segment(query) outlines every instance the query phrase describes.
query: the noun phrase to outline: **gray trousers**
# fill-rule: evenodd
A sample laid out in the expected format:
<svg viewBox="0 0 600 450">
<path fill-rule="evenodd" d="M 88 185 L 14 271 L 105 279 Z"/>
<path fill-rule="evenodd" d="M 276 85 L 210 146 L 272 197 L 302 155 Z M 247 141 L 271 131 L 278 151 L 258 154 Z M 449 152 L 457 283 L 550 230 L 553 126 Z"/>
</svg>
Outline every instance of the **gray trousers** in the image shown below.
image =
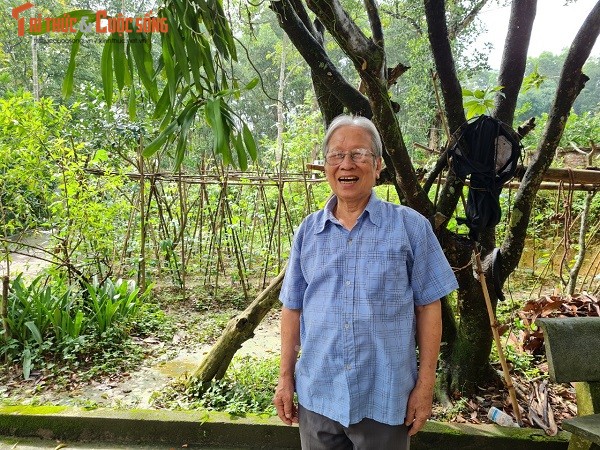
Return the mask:
<svg viewBox="0 0 600 450">
<path fill-rule="evenodd" d="M 302 450 L 410 450 L 410 438 L 407 433 L 408 429 L 405 425 L 398 425 L 394 426 L 385 424 L 366 418 L 356 424 L 346 427 L 335 421 L 317 413 L 310 411 L 299 405 L 299 427 Z"/>
</svg>

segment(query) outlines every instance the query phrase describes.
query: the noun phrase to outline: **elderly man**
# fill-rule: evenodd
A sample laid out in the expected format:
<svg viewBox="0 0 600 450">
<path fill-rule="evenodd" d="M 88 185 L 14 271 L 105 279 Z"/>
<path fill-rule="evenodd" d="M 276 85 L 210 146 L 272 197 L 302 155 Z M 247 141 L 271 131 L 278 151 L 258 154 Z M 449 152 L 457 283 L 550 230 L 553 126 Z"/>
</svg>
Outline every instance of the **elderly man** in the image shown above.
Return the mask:
<svg viewBox="0 0 600 450">
<path fill-rule="evenodd" d="M 302 449 L 409 449 L 410 436 L 418 432 L 430 416 L 441 333 L 440 298 L 457 288 L 457 282 L 428 221 L 412 209 L 382 201 L 376 197 L 373 188 L 381 170 L 382 142 L 373 123 L 364 117 L 339 116 L 330 124 L 324 139 L 325 173 L 333 194 L 323 209 L 308 216 L 296 232 L 280 297 L 283 304 L 281 320 L 281 363 L 279 380 L 274 399 L 279 417 L 287 424 L 299 422 Z M 419 364 L 417 368 L 416 345 L 419 349 Z M 297 392 L 298 406 L 293 402 Z"/>
</svg>

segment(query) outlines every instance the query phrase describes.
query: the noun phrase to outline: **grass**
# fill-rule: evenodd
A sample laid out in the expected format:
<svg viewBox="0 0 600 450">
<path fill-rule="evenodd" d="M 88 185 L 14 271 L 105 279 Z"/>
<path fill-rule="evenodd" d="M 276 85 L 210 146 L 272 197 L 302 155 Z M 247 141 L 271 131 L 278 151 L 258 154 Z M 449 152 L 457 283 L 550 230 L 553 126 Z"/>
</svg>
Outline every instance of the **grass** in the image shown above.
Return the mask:
<svg viewBox="0 0 600 450">
<path fill-rule="evenodd" d="M 153 403 L 155 407 L 167 409 L 207 409 L 225 412 L 238 416 L 242 416 L 248 413 L 271 416 L 276 414 L 272 399 L 278 377 L 279 363 L 279 357 L 267 358 L 248 357 L 236 357 L 222 380 L 213 380 L 209 386 L 203 386 L 199 383 L 188 386 L 181 382 L 173 384 L 156 396 Z"/>
</svg>

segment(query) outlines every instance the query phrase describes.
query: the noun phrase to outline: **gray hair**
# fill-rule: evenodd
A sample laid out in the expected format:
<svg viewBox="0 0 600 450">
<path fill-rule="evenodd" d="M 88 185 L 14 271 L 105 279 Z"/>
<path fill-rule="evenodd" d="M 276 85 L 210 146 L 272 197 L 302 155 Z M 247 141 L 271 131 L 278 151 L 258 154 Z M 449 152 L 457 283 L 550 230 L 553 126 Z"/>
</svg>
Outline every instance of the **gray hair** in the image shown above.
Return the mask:
<svg viewBox="0 0 600 450">
<path fill-rule="evenodd" d="M 326 155 L 328 151 L 328 144 L 331 137 L 334 132 L 341 127 L 346 126 L 352 126 L 361 128 L 367 132 L 368 132 L 371 137 L 372 145 L 376 158 L 381 157 L 382 155 L 382 142 L 378 131 L 372 121 L 365 117 L 360 116 L 340 115 L 333 119 L 328 128 L 325 135 L 323 145 L 323 155 Z"/>
</svg>

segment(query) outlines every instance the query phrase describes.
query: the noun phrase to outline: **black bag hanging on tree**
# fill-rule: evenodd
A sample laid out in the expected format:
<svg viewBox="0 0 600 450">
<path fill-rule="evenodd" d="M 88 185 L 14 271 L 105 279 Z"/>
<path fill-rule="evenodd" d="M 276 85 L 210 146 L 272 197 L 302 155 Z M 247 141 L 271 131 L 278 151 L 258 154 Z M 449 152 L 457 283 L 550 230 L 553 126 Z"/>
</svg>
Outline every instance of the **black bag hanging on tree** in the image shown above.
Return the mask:
<svg viewBox="0 0 600 450">
<path fill-rule="evenodd" d="M 482 115 L 472 121 L 465 124 L 458 130 L 458 134 L 448 154 L 451 159 L 451 167 L 455 174 L 464 181 L 469 177 L 470 184 L 466 206 L 466 218 L 457 218 L 458 224 L 466 224 L 469 229 L 469 237 L 478 242 L 480 232 L 485 229 L 497 225 L 501 218 L 501 210 L 499 202 L 499 197 L 504 183 L 511 179 L 515 172 L 521 155 L 522 147 L 514 131 L 508 126 L 499 120 L 486 115 Z"/>
</svg>

